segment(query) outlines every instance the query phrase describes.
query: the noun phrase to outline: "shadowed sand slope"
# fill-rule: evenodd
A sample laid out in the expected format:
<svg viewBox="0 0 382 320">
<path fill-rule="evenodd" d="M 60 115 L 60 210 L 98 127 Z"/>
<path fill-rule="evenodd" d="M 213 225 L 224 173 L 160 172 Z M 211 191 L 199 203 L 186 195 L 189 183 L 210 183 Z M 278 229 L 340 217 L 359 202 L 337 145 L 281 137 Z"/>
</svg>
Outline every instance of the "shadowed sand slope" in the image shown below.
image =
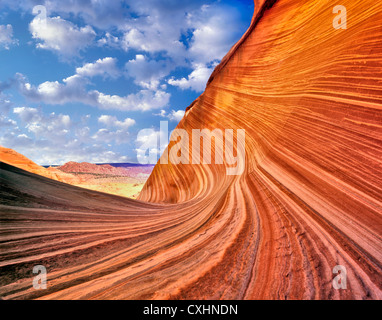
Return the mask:
<svg viewBox="0 0 382 320">
<path fill-rule="evenodd" d="M 136 202 L 68 186 L 2 164 L 2 192 L 0 249 L 0 296 L 6 299 L 34 298 L 55 299 L 308 299 L 382 299 L 382 287 L 382 148 L 382 3 L 375 1 L 342 1 L 348 12 L 347 30 L 333 29 L 333 1 L 255 1 L 256 8 L 250 29 L 227 55 L 213 73 L 205 91 L 188 109 L 178 128 L 186 130 L 191 136 L 192 129 L 245 129 L 245 164 L 242 174 L 235 176 L 226 175 L 227 165 L 157 164 Z M 32 269 L 38 263 L 48 268 L 48 289 L 36 291 L 32 287 Z M 333 267 L 343 264 L 347 271 L 347 290 L 336 290 L 332 287 Z M 214 147 L 211 154 L 222 154 L 224 150 Z"/>
</svg>

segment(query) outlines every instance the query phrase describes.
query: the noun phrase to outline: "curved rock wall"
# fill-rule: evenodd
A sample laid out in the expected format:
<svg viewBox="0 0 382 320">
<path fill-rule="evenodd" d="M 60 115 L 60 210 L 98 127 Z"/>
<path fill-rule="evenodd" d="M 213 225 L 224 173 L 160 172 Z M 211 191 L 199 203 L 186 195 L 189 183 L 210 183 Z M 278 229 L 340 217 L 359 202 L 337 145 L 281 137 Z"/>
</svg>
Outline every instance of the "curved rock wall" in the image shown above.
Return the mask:
<svg viewBox="0 0 382 320">
<path fill-rule="evenodd" d="M 230 291 L 228 283 L 237 281 L 238 273 L 249 282 L 240 290 L 240 297 L 253 298 L 317 298 L 338 295 L 330 291 L 333 266 L 344 264 L 355 279 L 353 285 L 361 290 L 347 297 L 364 297 L 374 292 L 380 295 L 381 281 L 382 243 L 381 189 L 382 185 L 382 111 L 382 5 L 374 1 L 341 1 L 348 13 L 346 30 L 333 28 L 333 1 L 259 1 L 250 29 L 230 51 L 213 73 L 205 91 L 188 109 L 178 128 L 185 129 L 191 137 L 192 129 L 246 129 L 246 171 L 240 176 L 226 176 L 225 165 L 199 165 L 189 164 L 167 165 L 157 164 L 140 196 L 143 201 L 182 203 L 186 200 L 199 203 L 224 202 L 226 207 L 220 209 L 219 214 L 237 221 L 237 225 L 227 223 L 237 234 L 229 240 L 222 231 L 210 234 L 211 238 L 224 239 L 219 245 L 227 245 L 225 257 L 220 264 L 209 270 L 200 283 L 211 281 L 224 292 Z M 194 284 L 178 296 L 183 297 L 197 297 L 208 295 L 201 286 Z M 219 275 L 227 278 L 227 284 L 221 284 Z M 203 215 L 212 216 L 216 213 L 204 211 Z M 233 273 L 227 274 L 227 268 Z"/>
</svg>

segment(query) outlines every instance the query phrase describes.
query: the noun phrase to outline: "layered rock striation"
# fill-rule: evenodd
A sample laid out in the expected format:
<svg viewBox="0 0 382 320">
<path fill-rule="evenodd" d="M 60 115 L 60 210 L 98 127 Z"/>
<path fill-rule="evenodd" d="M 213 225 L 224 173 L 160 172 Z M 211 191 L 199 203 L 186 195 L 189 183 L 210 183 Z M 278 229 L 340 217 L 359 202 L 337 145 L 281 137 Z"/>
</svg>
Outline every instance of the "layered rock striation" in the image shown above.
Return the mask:
<svg viewBox="0 0 382 320">
<path fill-rule="evenodd" d="M 182 298 L 214 297 L 233 298 L 280 298 L 381 297 L 382 237 L 382 111 L 382 5 L 373 1 L 344 1 L 340 3 L 347 8 L 347 29 L 334 29 L 333 1 L 258 1 L 251 26 L 242 38 L 231 50 L 212 74 L 205 91 L 188 109 L 178 128 L 185 129 L 191 137 L 193 129 L 245 129 L 246 135 L 245 171 L 239 176 L 226 176 L 226 165 L 197 165 L 193 164 L 157 165 L 138 199 L 162 203 L 195 203 L 204 208 L 205 225 L 199 227 L 210 235 L 205 245 L 206 252 L 225 252 L 213 268 L 206 263 L 195 273 L 204 275 L 184 289 L 176 296 Z M 333 268 L 337 265 L 345 265 L 352 284 L 352 290 L 332 291 Z M 222 224 L 221 228 L 216 227 L 217 221 Z"/>
</svg>

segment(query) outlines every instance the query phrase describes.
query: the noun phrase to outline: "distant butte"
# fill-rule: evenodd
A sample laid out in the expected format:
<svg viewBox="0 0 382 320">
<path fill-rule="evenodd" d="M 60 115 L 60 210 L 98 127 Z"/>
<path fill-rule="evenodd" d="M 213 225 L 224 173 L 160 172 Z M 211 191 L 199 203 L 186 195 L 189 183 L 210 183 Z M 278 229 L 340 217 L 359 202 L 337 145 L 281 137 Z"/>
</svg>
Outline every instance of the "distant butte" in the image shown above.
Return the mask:
<svg viewBox="0 0 382 320">
<path fill-rule="evenodd" d="M 127 175 L 129 171 L 123 168 L 116 168 L 108 164 L 96 165 L 98 164 L 93 164 L 86 162 L 82 162 L 80 163 L 71 161 L 59 167 L 60 170 L 64 172 L 71 173 L 90 173 L 97 174 L 120 175 Z"/>
</svg>

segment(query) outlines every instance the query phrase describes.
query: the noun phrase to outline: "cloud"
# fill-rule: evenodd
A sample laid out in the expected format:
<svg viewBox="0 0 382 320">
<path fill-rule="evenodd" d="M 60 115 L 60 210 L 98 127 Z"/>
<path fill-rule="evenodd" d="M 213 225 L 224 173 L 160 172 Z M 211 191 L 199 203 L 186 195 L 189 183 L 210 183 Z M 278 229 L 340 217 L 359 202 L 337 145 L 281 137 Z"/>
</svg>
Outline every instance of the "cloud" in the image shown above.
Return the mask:
<svg viewBox="0 0 382 320">
<path fill-rule="evenodd" d="M 177 79 L 173 77 L 168 80 L 168 84 L 178 87 L 183 90 L 188 89 L 197 92 L 202 92 L 214 68 L 229 50 L 237 37 L 239 36 L 238 31 L 239 30 L 237 22 L 240 18 L 236 10 L 230 10 L 226 7 L 219 7 L 215 5 L 203 5 L 198 12 L 189 12 L 186 19 L 188 27 L 193 30 L 189 43 L 189 47 L 187 51 L 187 56 L 192 66 L 193 70 L 188 76 Z M 227 32 L 227 26 L 233 26 L 230 32 Z"/>
<path fill-rule="evenodd" d="M 17 125 L 16 121 L 13 120 L 3 115 L 0 115 L 0 128 L 7 127 L 17 127 Z"/>
<path fill-rule="evenodd" d="M 145 55 L 139 54 L 133 59 L 128 61 L 125 65 L 127 75 L 134 78 L 134 82 L 142 87 L 149 89 L 156 90 L 159 85 L 161 79 L 168 75 L 169 71 L 173 69 L 173 66 L 168 61 L 164 60 L 149 60 Z"/>
<path fill-rule="evenodd" d="M 209 68 L 202 64 L 198 64 L 193 71 L 189 74 L 187 78 L 176 79 L 172 78 L 168 80 L 168 84 L 179 87 L 183 90 L 190 89 L 196 92 L 202 92 L 205 88 L 205 86 L 213 70 L 213 66 Z"/>
<path fill-rule="evenodd" d="M 82 145 L 81 141 L 92 144 L 103 144 L 113 142 L 118 145 L 129 142 L 129 133 L 128 129 L 135 124 L 135 119 L 127 118 L 122 121 L 118 120 L 116 116 L 106 115 L 102 115 L 98 118 L 98 122 L 106 126 L 106 128 L 101 128 L 94 134 L 90 135 L 90 130 L 87 126 L 83 127 L 83 123 L 73 123 L 69 115 L 51 113 L 47 115 L 43 113 L 41 109 L 26 107 L 18 107 L 13 109 L 13 113 L 17 115 L 25 127 L 29 134 L 33 135 L 36 141 L 44 141 L 50 145 L 57 144 L 69 147 L 79 147 Z M 14 126 L 17 123 L 13 121 Z M 73 138 L 73 131 L 75 135 Z"/>
<path fill-rule="evenodd" d="M 17 114 L 22 121 L 27 123 L 31 122 L 35 122 L 41 120 L 41 115 L 39 114 L 39 110 L 35 108 L 23 107 L 18 107 L 13 109 L 13 113 Z"/>
<path fill-rule="evenodd" d="M 108 143 L 112 142 L 118 145 L 126 143 L 129 141 L 129 132 L 125 130 L 115 130 L 115 131 L 105 128 L 100 128 L 92 137 L 92 138 L 100 142 L 104 143 Z"/>
<path fill-rule="evenodd" d="M 120 45 L 120 40 L 118 37 L 114 36 L 108 32 L 106 32 L 104 37 L 98 40 L 97 43 L 100 46 L 104 46 L 112 48 L 118 48 Z"/>
<path fill-rule="evenodd" d="M 92 44 L 96 34 L 92 27 L 88 25 L 81 27 L 75 25 L 71 22 L 65 20 L 58 16 L 52 18 L 48 17 L 42 18 L 36 16 L 29 25 L 29 29 L 32 34 L 32 37 L 38 41 L 36 45 L 37 48 L 50 50 L 58 53 L 62 56 L 67 58 L 78 55 L 80 51 L 84 50 L 87 47 Z"/>
<path fill-rule="evenodd" d="M 191 13 L 187 15 L 187 24 L 193 31 L 189 46 L 188 55 L 194 64 L 207 64 L 217 60 L 221 60 L 241 34 L 238 21 L 240 21 L 240 16 L 238 11 L 234 8 L 225 6 L 209 5 L 203 5 L 198 13 Z"/>
<path fill-rule="evenodd" d="M 0 145 L 10 148 L 12 148 L 20 152 L 19 150 L 24 148 L 25 149 L 30 147 L 34 142 L 34 140 L 29 137 L 25 134 L 18 133 L 17 131 L 12 131 L 8 130 L 0 136 Z"/>
<path fill-rule="evenodd" d="M 130 142 L 128 128 L 136 122 L 132 119 L 118 120 L 116 117 L 104 115 L 98 118 L 100 122 L 106 124 L 109 128 L 107 134 L 102 130 L 93 135 L 90 129 L 86 124 L 90 117 L 85 117 L 79 122 L 73 121 L 69 115 L 52 113 L 48 114 L 44 113 L 41 108 L 21 107 L 17 107 L 13 109 L 13 115 L 17 117 L 18 122 L 21 124 L 19 129 L 16 121 L 4 116 L 0 116 L 0 145 L 14 149 L 40 164 L 62 164 L 69 161 L 88 161 L 96 163 L 117 162 L 126 162 L 132 160 L 119 152 L 112 151 L 106 143 L 117 140 L 118 144 Z"/>
<path fill-rule="evenodd" d="M 125 96 L 114 95 L 110 95 L 94 90 L 87 91 L 86 85 L 89 81 L 88 78 L 97 75 L 101 75 L 113 77 L 117 77 L 119 73 L 116 67 L 116 59 L 112 58 L 98 59 L 95 63 L 89 63 L 77 69 L 75 74 L 62 80 L 62 82 L 54 81 L 47 81 L 35 86 L 29 83 L 26 77 L 20 73 L 16 74 L 15 80 L 18 85 L 19 92 L 32 101 L 55 105 L 62 105 L 68 103 L 77 102 L 107 110 L 134 111 L 144 111 L 166 107 L 170 99 L 170 94 L 162 90 L 155 90 L 154 88 L 142 89 L 136 93 L 132 93 Z"/>
<path fill-rule="evenodd" d="M 162 109 L 159 114 L 154 114 L 160 116 L 164 118 L 168 118 L 170 121 L 174 121 L 179 122 L 183 117 L 185 113 L 185 111 L 183 110 L 176 110 L 178 111 L 173 110 L 169 113 Z"/>
<path fill-rule="evenodd" d="M 179 122 L 183 117 L 185 113 L 185 111 L 183 110 L 176 110 L 178 111 L 172 110 L 170 115 L 169 116 L 170 121 L 177 121 Z"/>
<path fill-rule="evenodd" d="M 99 142 L 107 143 L 112 142 L 116 143 L 117 145 L 125 143 L 129 140 L 129 133 L 128 129 L 136 123 L 134 119 L 127 118 L 122 121 L 118 120 L 116 116 L 106 115 L 102 115 L 98 118 L 98 122 L 106 126 L 106 128 L 101 128 L 91 137 Z"/>
<path fill-rule="evenodd" d="M 98 75 L 113 78 L 117 78 L 119 77 L 121 73 L 117 67 L 116 65 L 117 59 L 111 57 L 107 57 L 102 59 L 98 59 L 95 63 L 87 63 L 82 67 L 77 68 L 76 70 L 76 74 L 85 77 L 93 77 Z"/>
<path fill-rule="evenodd" d="M 167 56 L 176 61 L 184 61 L 187 49 L 185 44 L 181 41 L 182 35 L 188 28 L 186 18 L 187 12 L 198 12 L 203 3 L 213 1 L 197 0 L 192 0 L 176 1 L 170 0 L 158 1 L 154 0 L 138 1 L 128 0 L 130 11 L 135 13 L 136 17 L 123 25 L 120 29 L 124 31 L 124 36 L 122 40 L 122 45 L 125 50 L 133 49 L 150 53 L 161 52 L 165 52 Z"/>
<path fill-rule="evenodd" d="M 126 64 L 130 76 L 134 78 L 136 83 L 142 86 L 151 87 L 160 85 L 159 80 L 163 79 L 178 67 L 186 67 L 194 69 L 188 76 L 178 79 L 171 78 L 168 83 L 183 90 L 192 90 L 196 92 L 202 92 L 213 69 L 211 65 L 215 66 L 229 50 L 242 33 L 241 18 L 237 9 L 227 5 L 223 6 L 211 2 L 210 6 L 202 2 L 189 2 L 174 4 L 166 7 L 164 3 L 159 4 L 154 1 L 149 6 L 138 3 L 132 4 L 131 8 L 139 14 L 133 25 L 129 24 L 121 40 L 121 46 L 126 51 L 132 49 L 145 52 L 146 55 L 138 54 L 135 59 Z M 158 63 L 158 61 L 148 61 L 147 54 L 153 55 L 160 53 L 172 63 Z M 155 70 L 152 78 L 146 75 L 148 69 Z M 166 68 L 166 64 L 173 68 Z"/>
<path fill-rule="evenodd" d="M 155 0 L 138 1 L 134 0 L 119 1 L 75 0 L 66 1 L 48 0 L 42 0 L 39 4 L 45 6 L 47 13 L 53 13 L 62 15 L 53 18 L 41 19 L 39 15 L 34 18 L 30 25 L 31 32 L 40 42 L 41 47 L 52 50 L 63 50 L 69 55 L 76 54 L 95 40 L 94 28 L 104 32 L 105 36 L 97 41 L 98 45 L 106 45 L 114 48 L 118 47 L 127 51 L 133 49 L 141 52 L 152 53 L 157 53 L 161 52 L 178 64 L 184 64 L 186 59 L 191 59 L 196 63 L 207 63 L 212 60 L 219 59 L 225 54 L 242 33 L 244 25 L 237 6 L 242 8 L 242 12 L 247 11 L 248 4 L 240 3 L 231 4 L 227 1 L 201 0 L 186 0 L 182 1 L 166 0 L 159 1 Z M 33 0 L 18 1 L 4 0 L 4 5 L 14 9 L 19 9 L 30 12 L 37 2 Z M 81 28 L 61 17 L 82 22 L 85 26 Z M 248 12 L 249 19 L 252 12 Z"/>
<path fill-rule="evenodd" d="M 239 12 L 234 6 L 220 5 L 212 1 L 183 1 L 178 3 L 165 1 L 152 1 L 146 2 L 134 1 L 131 5 L 131 9 L 138 14 L 137 19 L 124 25 L 125 31 L 121 41 L 122 48 L 126 50 L 133 49 L 149 53 L 164 52 L 166 56 L 179 64 L 184 64 L 185 60 L 195 63 L 201 63 L 206 64 L 212 61 L 221 59 L 228 51 L 235 41 L 242 33 L 242 24 Z"/>
<path fill-rule="evenodd" d="M 126 129 L 135 124 L 135 120 L 130 118 L 126 118 L 124 121 L 120 121 L 116 118 L 118 117 L 107 115 L 102 115 L 98 118 L 98 122 L 102 123 L 109 127 L 115 127 L 122 128 Z"/>
<path fill-rule="evenodd" d="M 47 139 L 55 142 L 56 143 L 62 143 L 66 141 L 66 137 L 70 132 L 72 128 L 72 123 L 71 119 L 69 115 L 59 114 L 58 115 L 53 112 L 48 115 L 43 114 L 43 112 L 39 109 L 27 107 L 17 107 L 13 109 L 13 113 L 17 115 L 25 126 L 29 133 L 33 133 L 35 137 L 40 138 Z"/>
<path fill-rule="evenodd" d="M 154 21 L 154 26 L 142 25 L 138 28 L 133 28 L 125 32 L 121 42 L 121 47 L 126 51 L 132 49 L 149 53 L 154 53 L 165 52 L 167 56 L 178 63 L 184 63 L 184 58 L 186 55 L 186 49 L 184 45 L 180 40 L 181 33 L 179 29 L 172 27 L 170 31 L 169 26 L 165 23 L 161 23 L 158 21 Z"/>
<path fill-rule="evenodd" d="M 13 104 L 8 98 L 8 97 L 1 92 L 1 87 L 0 89 L 0 111 L 2 115 L 8 114 Z M 1 83 L 0 85 L 1 86 Z"/>
<path fill-rule="evenodd" d="M 145 89 L 155 90 L 163 85 L 163 80 L 178 68 L 189 68 L 193 69 L 190 75 L 170 80 L 172 84 L 184 90 L 202 91 L 211 72 L 210 64 L 219 61 L 243 32 L 244 23 L 237 7 L 241 6 L 244 12 L 244 4 L 226 4 L 211 0 L 192 0 L 178 1 L 168 0 L 158 1 L 154 0 L 136 1 L 131 0 L 119 1 L 73 0 L 66 2 L 50 0 L 46 1 L 42 0 L 40 4 L 46 7 L 46 13 L 60 14 L 61 16 L 41 18 L 39 14 L 32 20 L 29 27 L 33 37 L 37 40 L 37 47 L 53 51 L 66 59 L 75 56 L 93 45 L 128 51 L 132 49 L 137 56 L 126 63 L 126 75 L 134 79 L 134 83 Z M 5 0 L 5 4 L 11 7 L 18 7 L 29 12 L 35 4 L 33 0 L 17 3 Z M 82 70 L 90 77 L 93 72 L 97 74 L 96 67 L 101 65 L 96 63 L 88 66 L 90 70 Z M 102 75 L 114 78 L 119 76 L 119 72 L 115 69 Z M 104 100 L 101 93 L 93 92 L 94 97 Z M 104 36 L 98 39 L 95 30 Z"/>
<path fill-rule="evenodd" d="M 97 133 L 92 137 L 98 141 L 106 142 L 115 142 L 116 144 L 120 144 L 125 143 L 128 139 L 129 134 L 128 130 L 131 126 L 135 124 L 135 120 L 130 118 L 126 118 L 125 120 L 121 121 L 116 118 L 118 117 L 107 115 L 102 115 L 98 118 L 98 122 L 105 125 L 108 128 L 102 128 L 97 131 Z M 117 130 L 111 130 L 115 128 Z"/>
<path fill-rule="evenodd" d="M 9 50 L 11 45 L 18 44 L 18 40 L 14 39 L 13 38 L 13 29 L 12 25 L 8 24 L 6 25 L 0 25 L 0 48 L 5 48 L 3 49 Z"/>
<path fill-rule="evenodd" d="M 145 89 L 141 90 L 137 93 L 130 94 L 124 97 L 116 95 L 108 95 L 95 91 L 90 92 L 96 97 L 96 104 L 99 108 L 104 109 L 108 109 L 126 111 L 132 111 L 136 110 L 145 111 L 161 108 L 165 106 L 169 103 L 170 94 L 164 91 L 160 90 L 154 91 Z"/>
<path fill-rule="evenodd" d="M 126 1 L 119 1 L 114 0 L 110 1 L 88 0 L 72 0 L 66 1 L 42 0 L 37 3 L 45 5 L 47 12 L 57 12 L 65 16 L 74 16 L 83 20 L 87 23 L 99 29 L 105 30 L 122 24 L 125 20 L 130 18 L 130 14 L 128 9 Z M 36 1 L 34 0 L 25 0 L 22 2 L 33 2 L 29 6 L 29 8 L 34 6 Z M 24 4 L 24 7 L 28 8 L 28 4 Z M 8 0 L 13 1 L 15 0 Z"/>
<path fill-rule="evenodd" d="M 116 152 L 111 150 L 102 144 L 87 144 L 75 139 L 70 140 L 63 144 L 55 143 L 51 140 L 38 139 L 38 140 L 32 138 L 25 134 L 18 134 L 13 132 L 4 134 L 0 136 L 0 145 L 13 149 L 21 153 L 30 159 L 41 165 L 61 165 L 67 162 L 72 161 L 81 162 L 85 161 L 93 163 L 123 163 L 133 161 L 129 157 L 120 152 Z"/>
<path fill-rule="evenodd" d="M 19 92 L 32 101 L 56 105 L 60 105 L 71 102 L 79 102 L 89 104 L 94 103 L 94 99 L 85 89 L 85 81 L 83 77 L 76 75 L 67 78 L 61 83 L 57 81 L 47 81 L 40 84 L 37 87 L 30 84 L 24 75 L 18 73 L 16 76 Z"/>
</svg>

